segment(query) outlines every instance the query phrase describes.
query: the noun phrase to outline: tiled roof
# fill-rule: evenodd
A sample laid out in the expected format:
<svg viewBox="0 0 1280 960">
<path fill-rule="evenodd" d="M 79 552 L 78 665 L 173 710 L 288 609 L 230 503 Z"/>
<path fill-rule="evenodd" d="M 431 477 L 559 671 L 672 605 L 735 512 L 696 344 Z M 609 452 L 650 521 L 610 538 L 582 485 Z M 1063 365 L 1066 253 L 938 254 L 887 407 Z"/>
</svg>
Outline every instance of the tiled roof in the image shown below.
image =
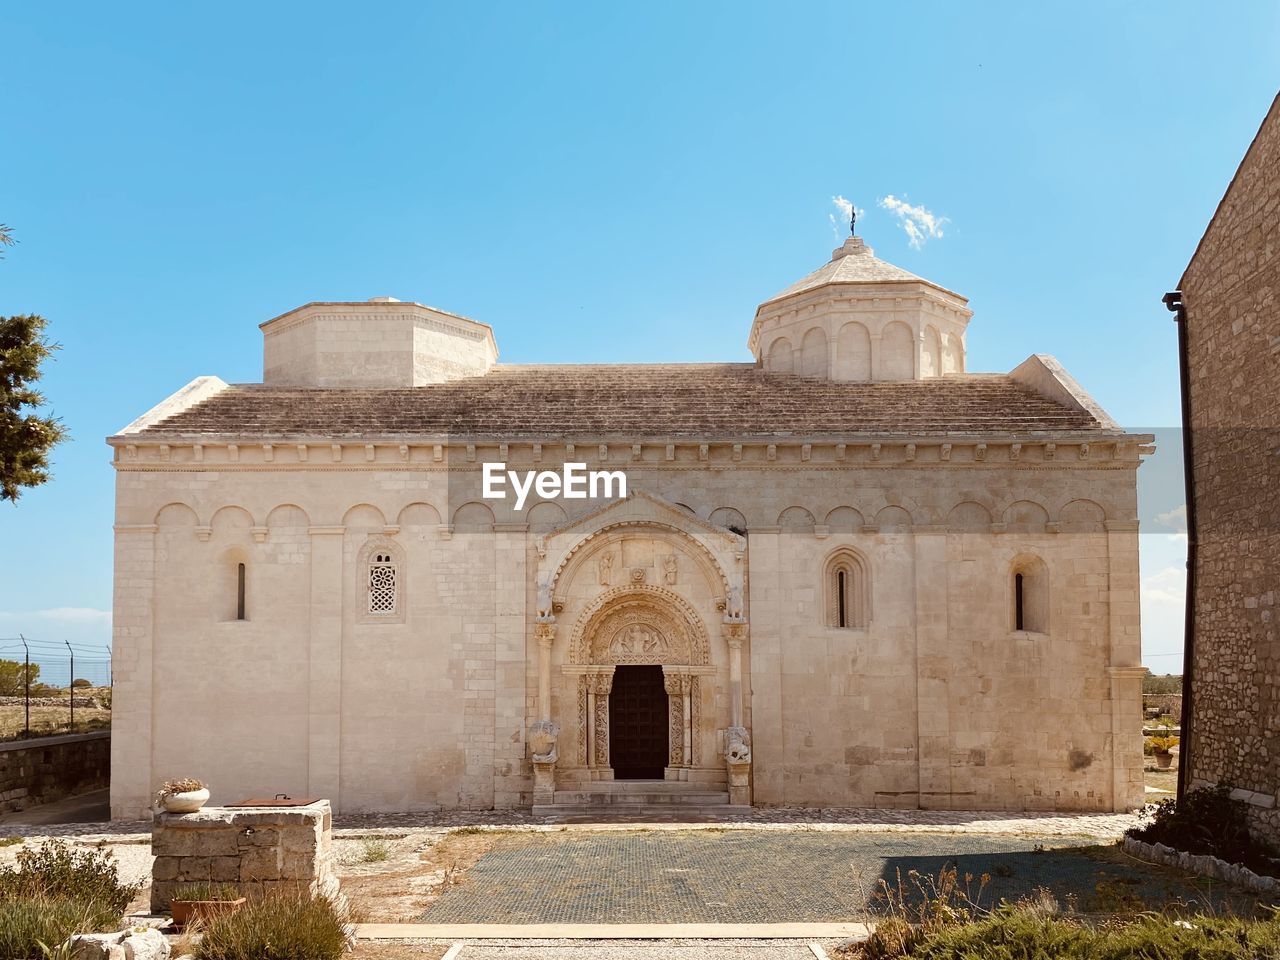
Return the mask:
<svg viewBox="0 0 1280 960">
<path fill-rule="evenodd" d="M 940 286 L 874 256 L 874 250 L 864 244 L 860 238 L 849 238 L 843 246 L 835 251 L 831 261 L 765 301 L 768 303 L 829 284 L 859 283 L 919 282 L 943 290 Z"/>
<path fill-rule="evenodd" d="M 484 375 L 428 386 L 394 389 L 320 389 L 236 384 L 141 431 L 143 437 L 338 438 L 440 436 L 535 440 L 687 437 L 710 439 L 804 436 L 1075 432 L 1104 430 L 1095 417 L 1047 398 L 1005 375 L 979 374 L 905 382 L 841 383 L 766 372 L 752 364 L 620 364 L 616 365 L 498 365 Z"/>
</svg>

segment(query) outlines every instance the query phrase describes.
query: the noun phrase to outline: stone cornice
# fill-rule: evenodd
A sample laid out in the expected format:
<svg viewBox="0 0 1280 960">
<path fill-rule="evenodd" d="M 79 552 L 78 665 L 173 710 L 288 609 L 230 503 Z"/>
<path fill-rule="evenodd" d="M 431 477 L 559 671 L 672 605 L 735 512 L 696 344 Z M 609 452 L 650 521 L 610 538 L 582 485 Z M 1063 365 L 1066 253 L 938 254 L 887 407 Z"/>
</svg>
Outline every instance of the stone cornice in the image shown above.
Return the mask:
<svg viewBox="0 0 1280 960">
<path fill-rule="evenodd" d="M 499 460 L 528 466 L 581 460 L 591 469 L 678 469 L 717 470 L 765 467 L 769 469 L 924 468 L 938 466 L 997 469 L 1050 469 L 1134 467 L 1153 450 L 1151 435 L 1112 434 L 1104 437 L 1073 435 L 1019 439 L 1008 435 L 931 436 L 816 440 L 804 437 L 775 440 L 730 441 L 692 440 L 621 444 L 599 443 L 546 443 L 531 441 L 450 442 L 446 439 L 388 440 L 349 442 L 330 439 L 243 442 L 169 438 L 115 437 L 108 441 L 115 451 L 114 466 L 122 470 L 214 471 L 243 469 L 374 470 L 405 469 L 424 471 L 481 469 L 482 462 Z"/>
</svg>

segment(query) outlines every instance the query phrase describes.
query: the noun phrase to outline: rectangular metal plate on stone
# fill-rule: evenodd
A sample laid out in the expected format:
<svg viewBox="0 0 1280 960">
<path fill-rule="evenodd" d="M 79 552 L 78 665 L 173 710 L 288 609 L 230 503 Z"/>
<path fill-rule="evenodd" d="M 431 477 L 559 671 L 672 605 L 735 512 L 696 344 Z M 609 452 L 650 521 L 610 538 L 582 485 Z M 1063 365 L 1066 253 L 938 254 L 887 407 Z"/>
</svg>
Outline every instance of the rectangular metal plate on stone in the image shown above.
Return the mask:
<svg viewBox="0 0 1280 960">
<path fill-rule="evenodd" d="M 281 794 L 271 798 L 251 798 L 236 803 L 224 805 L 230 808 L 253 807 L 286 807 L 305 806 L 318 802 L 320 798 L 292 798 L 286 795 Z"/>
</svg>

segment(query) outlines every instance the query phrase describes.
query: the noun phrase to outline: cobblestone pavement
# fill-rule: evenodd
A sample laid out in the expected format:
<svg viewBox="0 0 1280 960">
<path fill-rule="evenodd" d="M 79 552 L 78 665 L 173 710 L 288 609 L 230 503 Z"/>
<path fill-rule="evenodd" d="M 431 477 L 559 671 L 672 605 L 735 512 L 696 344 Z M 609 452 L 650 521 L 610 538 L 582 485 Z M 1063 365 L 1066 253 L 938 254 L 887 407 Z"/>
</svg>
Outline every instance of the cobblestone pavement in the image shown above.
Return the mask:
<svg viewBox="0 0 1280 960">
<path fill-rule="evenodd" d="M 871 898 L 882 878 L 892 883 L 912 870 L 935 877 L 946 864 L 972 876 L 975 894 L 982 874 L 991 875 L 982 899 L 988 906 L 1002 898 L 1017 899 L 1044 887 L 1060 900 L 1073 896 L 1084 911 L 1113 909 L 1125 897 L 1156 905 L 1180 897 L 1202 897 L 1202 891 L 1172 873 L 1134 864 L 1105 862 L 1070 847 L 1070 839 L 971 835 L 936 836 L 895 833 L 789 831 L 785 833 L 735 830 L 717 831 L 572 832 L 547 836 L 524 834 L 505 836 L 421 917 L 427 923 L 656 923 L 701 922 L 752 923 L 857 921 L 866 918 Z"/>
<path fill-rule="evenodd" d="M 1137 814 L 1096 814 L 895 810 L 852 808 L 817 809 L 801 808 L 755 808 L 748 812 L 701 824 L 601 823 L 603 829 L 717 829 L 726 826 L 743 829 L 961 833 L 1119 838 L 1124 830 L 1139 822 Z M 497 811 L 451 811 L 434 813 L 337 815 L 334 819 L 336 834 L 431 832 L 467 826 L 552 831 L 562 829 L 558 821 L 535 817 L 526 811 L 501 810 Z M 120 821 L 105 823 L 81 823 L 50 825 L 0 823 L 0 836 L 73 837 L 90 843 L 105 838 L 128 842 L 145 840 L 150 834 L 150 821 Z M 574 825 L 576 831 L 585 825 Z"/>
</svg>

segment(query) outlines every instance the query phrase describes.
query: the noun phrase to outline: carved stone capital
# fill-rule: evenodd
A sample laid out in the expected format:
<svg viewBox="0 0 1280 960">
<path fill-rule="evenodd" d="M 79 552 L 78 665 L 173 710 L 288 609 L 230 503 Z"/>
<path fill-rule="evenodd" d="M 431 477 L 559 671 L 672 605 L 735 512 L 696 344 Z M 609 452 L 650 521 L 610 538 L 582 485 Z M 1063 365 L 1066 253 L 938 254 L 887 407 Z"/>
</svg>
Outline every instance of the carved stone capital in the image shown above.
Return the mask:
<svg viewBox="0 0 1280 960">
<path fill-rule="evenodd" d="M 680 696 L 691 691 L 693 678 L 689 675 L 664 670 L 664 687 L 667 693 L 672 696 Z"/>
<path fill-rule="evenodd" d="M 611 667 L 606 670 L 590 673 L 585 676 L 588 691 L 598 696 L 607 696 L 611 691 L 613 676 L 613 668 Z"/>
<path fill-rule="evenodd" d="M 540 646 L 548 648 L 552 646 L 555 638 L 555 622 L 553 617 L 551 620 L 537 622 L 535 625 L 534 636 Z"/>
</svg>

